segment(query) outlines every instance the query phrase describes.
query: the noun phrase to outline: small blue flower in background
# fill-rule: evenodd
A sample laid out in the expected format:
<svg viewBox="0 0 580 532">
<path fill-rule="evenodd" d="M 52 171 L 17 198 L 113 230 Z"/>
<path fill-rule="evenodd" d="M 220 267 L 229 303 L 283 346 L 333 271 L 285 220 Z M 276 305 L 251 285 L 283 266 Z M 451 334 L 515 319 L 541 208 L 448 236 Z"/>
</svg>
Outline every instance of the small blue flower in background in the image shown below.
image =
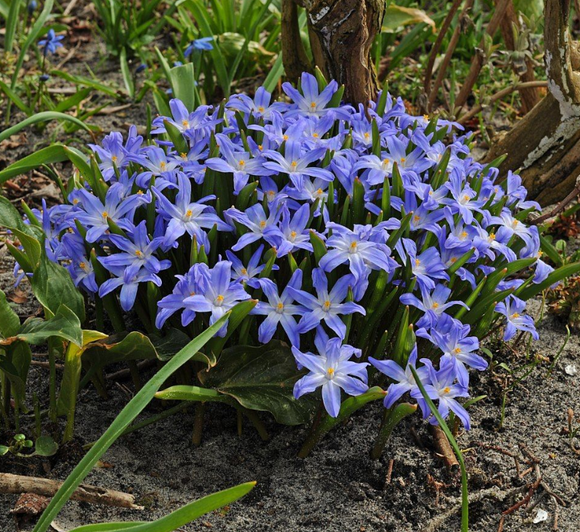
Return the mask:
<svg viewBox="0 0 580 532">
<path fill-rule="evenodd" d="M 43 54 L 45 57 L 50 54 L 54 54 L 58 48 L 63 47 L 63 44 L 60 42 L 64 39 L 64 35 L 56 35 L 53 29 L 50 29 L 46 35 L 46 37 L 38 42 L 38 46 L 42 49 Z"/>
<path fill-rule="evenodd" d="M 32 15 L 37 8 L 38 6 L 36 0 L 30 0 L 27 5 L 27 10 L 30 16 L 31 15 Z"/>
<path fill-rule="evenodd" d="M 189 57 L 194 51 L 209 51 L 213 50 L 213 45 L 211 44 L 215 39 L 212 37 L 206 37 L 192 40 L 188 47 L 185 49 L 184 54 L 185 57 Z"/>
<path fill-rule="evenodd" d="M 368 388 L 367 363 L 350 361 L 351 357 L 360 351 L 348 345 L 341 345 L 341 341 L 338 337 L 329 339 L 322 332 L 322 337 L 315 343 L 319 354 L 303 353 L 293 346 L 292 351 L 299 365 L 308 369 L 309 373 L 297 381 L 294 387 L 294 397 L 298 399 L 303 395 L 314 391 L 322 386 L 322 396 L 324 407 L 330 416 L 337 417 L 340 411 L 341 401 L 341 390 L 352 396 L 356 396 L 366 392 Z"/>
</svg>

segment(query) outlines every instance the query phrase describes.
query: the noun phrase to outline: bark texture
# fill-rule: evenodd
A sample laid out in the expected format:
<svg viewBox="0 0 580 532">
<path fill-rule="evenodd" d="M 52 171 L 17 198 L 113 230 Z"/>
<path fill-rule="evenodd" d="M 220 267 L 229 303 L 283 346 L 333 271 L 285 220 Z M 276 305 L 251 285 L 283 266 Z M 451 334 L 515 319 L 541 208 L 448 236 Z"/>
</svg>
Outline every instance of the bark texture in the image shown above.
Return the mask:
<svg viewBox="0 0 580 532">
<path fill-rule="evenodd" d="M 500 167 L 500 171 L 518 170 L 531 197 L 544 205 L 550 205 L 563 199 L 573 190 L 580 175 L 580 62 L 577 44 L 572 42 L 568 28 L 568 19 L 570 8 L 570 0 L 545 0 L 545 59 L 549 93 L 507 134 L 494 145 L 487 157 L 488 162 L 505 153 L 507 157 Z"/>
<path fill-rule="evenodd" d="M 296 10 L 296 2 L 306 9 L 314 66 L 318 66 L 328 79 L 334 79 L 345 86 L 344 99 L 350 103 L 356 104 L 361 103 L 365 104 L 376 96 L 378 88 L 377 78 L 370 52 L 373 41 L 380 31 L 385 9 L 385 0 L 283 0 L 283 12 L 288 14 L 283 20 L 283 45 L 283 58 L 286 71 L 292 79 L 297 77 L 297 70 L 302 67 L 299 39 L 295 37 L 298 33 L 297 16 L 290 16 L 291 9 Z"/>
</svg>

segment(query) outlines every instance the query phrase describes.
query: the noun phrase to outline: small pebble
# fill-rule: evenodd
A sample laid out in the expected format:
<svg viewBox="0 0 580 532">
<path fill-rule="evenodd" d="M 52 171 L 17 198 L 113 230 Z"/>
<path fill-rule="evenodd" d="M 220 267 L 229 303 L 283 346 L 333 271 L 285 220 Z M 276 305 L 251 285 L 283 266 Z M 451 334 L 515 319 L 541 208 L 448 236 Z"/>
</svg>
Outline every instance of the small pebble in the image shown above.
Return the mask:
<svg viewBox="0 0 580 532">
<path fill-rule="evenodd" d="M 567 375 L 573 376 L 577 374 L 577 369 L 575 365 L 571 364 L 570 364 L 566 366 L 565 366 L 564 370 Z"/>
</svg>

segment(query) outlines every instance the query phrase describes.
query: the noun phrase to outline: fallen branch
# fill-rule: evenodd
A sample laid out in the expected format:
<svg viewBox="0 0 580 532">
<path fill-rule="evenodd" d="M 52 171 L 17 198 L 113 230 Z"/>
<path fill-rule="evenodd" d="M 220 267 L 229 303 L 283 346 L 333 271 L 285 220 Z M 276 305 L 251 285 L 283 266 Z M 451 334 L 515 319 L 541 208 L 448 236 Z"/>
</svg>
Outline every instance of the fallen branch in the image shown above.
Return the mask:
<svg viewBox="0 0 580 532">
<path fill-rule="evenodd" d="M 42 478 L 0 473 L 0 493 L 9 493 L 13 494 L 30 493 L 51 497 L 55 495 L 62 485 L 62 482 Z M 80 485 L 75 491 L 71 497 L 71 499 L 94 504 L 101 504 L 105 505 L 138 510 L 145 508 L 135 504 L 135 497 L 131 494 L 88 485 Z"/>
<path fill-rule="evenodd" d="M 459 464 L 447 437 L 440 427 L 435 425 L 431 425 L 430 428 L 438 454 L 441 456 L 447 468 L 450 469 L 458 468 Z"/>
</svg>

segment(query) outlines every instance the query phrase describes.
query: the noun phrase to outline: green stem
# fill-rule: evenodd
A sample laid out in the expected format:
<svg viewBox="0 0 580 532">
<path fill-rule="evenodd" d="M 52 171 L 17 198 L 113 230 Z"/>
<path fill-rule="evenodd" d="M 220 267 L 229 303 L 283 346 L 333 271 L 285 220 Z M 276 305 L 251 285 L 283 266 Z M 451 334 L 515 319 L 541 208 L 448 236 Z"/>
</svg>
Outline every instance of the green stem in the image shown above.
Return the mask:
<svg viewBox="0 0 580 532">
<path fill-rule="evenodd" d="M 259 435 L 263 441 L 267 441 L 271 438 L 266 428 L 263 423 L 260 419 L 256 412 L 252 411 L 248 409 L 244 409 L 244 413 L 249 420 L 256 429 Z"/>
</svg>

